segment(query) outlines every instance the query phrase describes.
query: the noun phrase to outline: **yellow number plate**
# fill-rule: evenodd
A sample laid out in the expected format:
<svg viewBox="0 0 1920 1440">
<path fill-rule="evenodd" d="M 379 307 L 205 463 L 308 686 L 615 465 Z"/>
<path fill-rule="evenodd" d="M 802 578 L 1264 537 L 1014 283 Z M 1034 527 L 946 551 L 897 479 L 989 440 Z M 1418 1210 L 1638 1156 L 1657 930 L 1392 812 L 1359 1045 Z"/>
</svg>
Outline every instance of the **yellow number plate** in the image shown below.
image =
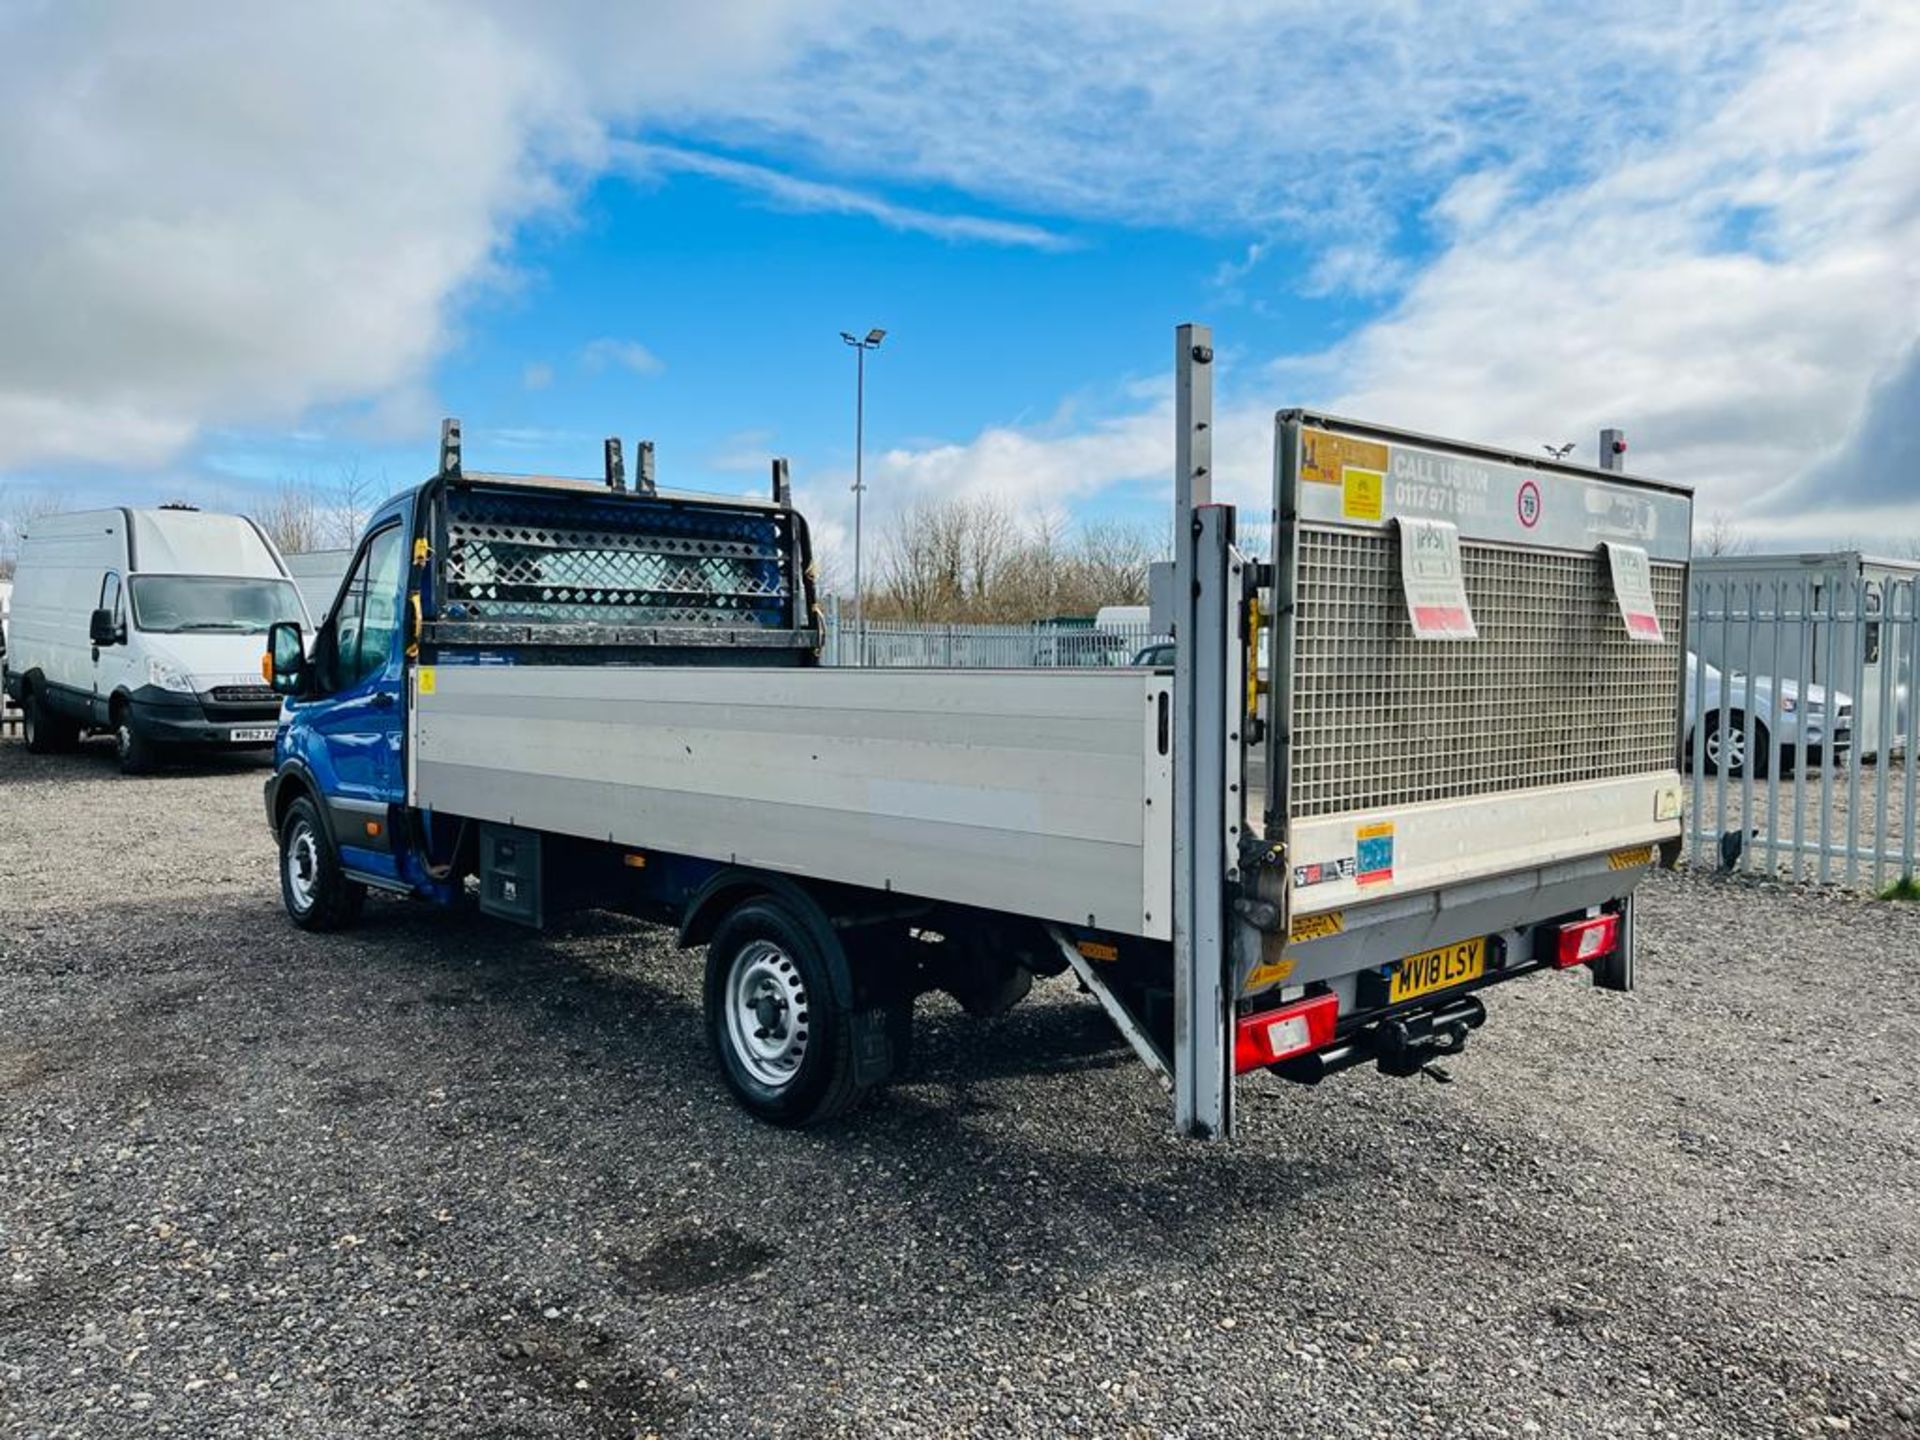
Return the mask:
<svg viewBox="0 0 1920 1440">
<path fill-rule="evenodd" d="M 1401 959 L 1394 967 L 1391 976 L 1389 1002 L 1394 1004 L 1478 978 L 1483 974 L 1485 966 L 1485 938 L 1474 938 Z"/>
</svg>

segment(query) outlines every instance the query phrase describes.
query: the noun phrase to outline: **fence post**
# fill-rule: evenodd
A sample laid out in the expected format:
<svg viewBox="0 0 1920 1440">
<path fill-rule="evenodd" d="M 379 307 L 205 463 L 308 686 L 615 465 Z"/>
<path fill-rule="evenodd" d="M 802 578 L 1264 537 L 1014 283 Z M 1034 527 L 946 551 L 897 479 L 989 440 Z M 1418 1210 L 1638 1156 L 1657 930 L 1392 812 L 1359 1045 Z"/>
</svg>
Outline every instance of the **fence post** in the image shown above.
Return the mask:
<svg viewBox="0 0 1920 1440">
<path fill-rule="evenodd" d="M 1916 832 L 1920 832 L 1920 817 L 1916 814 L 1916 774 L 1920 759 L 1915 748 L 1920 739 L 1920 695 L 1915 694 L 1916 686 L 1920 686 L 1920 582 L 1909 580 L 1904 583 L 1907 599 L 1906 671 L 1907 709 L 1904 726 L 1903 760 L 1906 784 L 1903 815 L 1902 878 L 1910 883 L 1915 877 Z"/>
</svg>

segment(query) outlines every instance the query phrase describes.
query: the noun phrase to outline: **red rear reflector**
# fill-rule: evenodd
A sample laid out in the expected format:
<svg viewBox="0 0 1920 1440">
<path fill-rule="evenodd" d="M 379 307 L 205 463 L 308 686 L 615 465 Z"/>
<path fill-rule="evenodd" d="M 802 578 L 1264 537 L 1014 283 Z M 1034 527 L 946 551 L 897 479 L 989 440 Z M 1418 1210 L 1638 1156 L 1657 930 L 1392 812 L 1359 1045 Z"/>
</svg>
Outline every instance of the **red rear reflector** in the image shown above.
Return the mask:
<svg viewBox="0 0 1920 1440">
<path fill-rule="evenodd" d="M 1334 1039 L 1338 1009 L 1337 998 L 1329 993 L 1238 1019 L 1235 1037 L 1235 1074 L 1245 1073 L 1324 1046 Z"/>
<path fill-rule="evenodd" d="M 1619 915 L 1609 913 L 1601 916 L 1562 925 L 1559 930 L 1556 953 L 1553 962 L 1557 968 L 1568 968 L 1589 963 L 1610 956 L 1618 944 Z"/>
</svg>

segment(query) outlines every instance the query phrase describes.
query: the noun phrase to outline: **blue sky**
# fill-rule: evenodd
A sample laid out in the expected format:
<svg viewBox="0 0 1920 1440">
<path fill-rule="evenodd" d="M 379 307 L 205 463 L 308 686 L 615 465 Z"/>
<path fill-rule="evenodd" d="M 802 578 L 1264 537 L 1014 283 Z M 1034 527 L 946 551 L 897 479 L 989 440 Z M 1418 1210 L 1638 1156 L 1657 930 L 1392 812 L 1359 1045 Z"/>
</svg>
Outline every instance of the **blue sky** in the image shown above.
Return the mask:
<svg viewBox="0 0 1920 1440">
<path fill-rule="evenodd" d="M 187 8 L 0 1 L 0 513 L 47 494 L 74 504 L 182 496 L 244 509 L 288 479 L 325 483 L 344 469 L 410 484 L 431 464 L 438 415 L 460 413 L 475 465 L 591 472 L 603 434 L 656 440 L 664 484 L 758 488 L 769 456 L 784 453 L 825 546 L 844 547 L 852 446 L 850 329 L 890 332 L 869 366 L 868 463 L 876 521 L 930 493 L 994 493 L 1027 516 L 1160 518 L 1169 486 L 1171 328 L 1186 318 L 1215 324 L 1221 365 L 1221 474 L 1234 499 L 1263 505 L 1271 411 L 1298 402 L 1526 449 L 1626 425 L 1637 467 L 1700 487 L 1702 514 L 1723 513 L 1763 545 L 1920 534 L 1920 18 L 1910 4 L 1612 5 L 1581 15 L 1523 0 L 1454 9 L 1238 0 L 903 4 L 551 5 Z"/>
</svg>

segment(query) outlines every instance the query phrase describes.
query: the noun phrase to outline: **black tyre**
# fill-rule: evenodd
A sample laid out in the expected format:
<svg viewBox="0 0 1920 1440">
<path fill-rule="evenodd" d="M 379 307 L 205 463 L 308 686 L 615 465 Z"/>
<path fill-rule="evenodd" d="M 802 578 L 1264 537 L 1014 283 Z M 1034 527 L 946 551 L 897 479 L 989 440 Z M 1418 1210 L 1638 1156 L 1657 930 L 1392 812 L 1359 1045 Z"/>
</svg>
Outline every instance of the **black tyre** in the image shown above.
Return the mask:
<svg viewBox="0 0 1920 1440">
<path fill-rule="evenodd" d="M 280 828 L 280 866 L 283 903 L 294 924 L 305 931 L 326 931 L 344 928 L 357 920 L 366 899 L 366 887 L 346 877 L 314 803 L 304 796 L 291 802 Z"/>
<path fill-rule="evenodd" d="M 77 729 L 71 722 L 53 712 L 39 687 L 35 686 L 27 691 L 23 719 L 23 737 L 28 752 L 36 754 L 54 754 L 70 749 L 77 737 Z"/>
<path fill-rule="evenodd" d="M 831 1119 L 857 1104 L 866 1088 L 857 1075 L 853 1014 L 835 995 L 830 966 L 811 930 L 780 900 L 765 897 L 744 903 L 721 920 L 709 943 L 705 980 L 705 1011 L 709 1038 L 729 1089 L 744 1108 L 758 1117 L 780 1125 L 803 1126 Z"/>
<path fill-rule="evenodd" d="M 1748 761 L 1745 717 L 1740 712 L 1729 712 L 1726 738 L 1722 742 L 1719 712 L 1712 712 L 1705 719 L 1705 774 L 1718 776 L 1723 770 L 1729 778 L 1740 778 L 1746 773 Z M 1765 725 L 1756 720 L 1753 724 L 1752 772 L 1755 778 L 1766 778 L 1771 751 L 1769 735 Z"/>
<path fill-rule="evenodd" d="M 117 757 L 122 773 L 126 775 L 140 775 L 148 773 L 157 767 L 160 759 L 159 748 L 150 738 L 141 734 L 133 725 L 130 708 L 124 703 L 114 705 L 112 717 Z"/>
</svg>

